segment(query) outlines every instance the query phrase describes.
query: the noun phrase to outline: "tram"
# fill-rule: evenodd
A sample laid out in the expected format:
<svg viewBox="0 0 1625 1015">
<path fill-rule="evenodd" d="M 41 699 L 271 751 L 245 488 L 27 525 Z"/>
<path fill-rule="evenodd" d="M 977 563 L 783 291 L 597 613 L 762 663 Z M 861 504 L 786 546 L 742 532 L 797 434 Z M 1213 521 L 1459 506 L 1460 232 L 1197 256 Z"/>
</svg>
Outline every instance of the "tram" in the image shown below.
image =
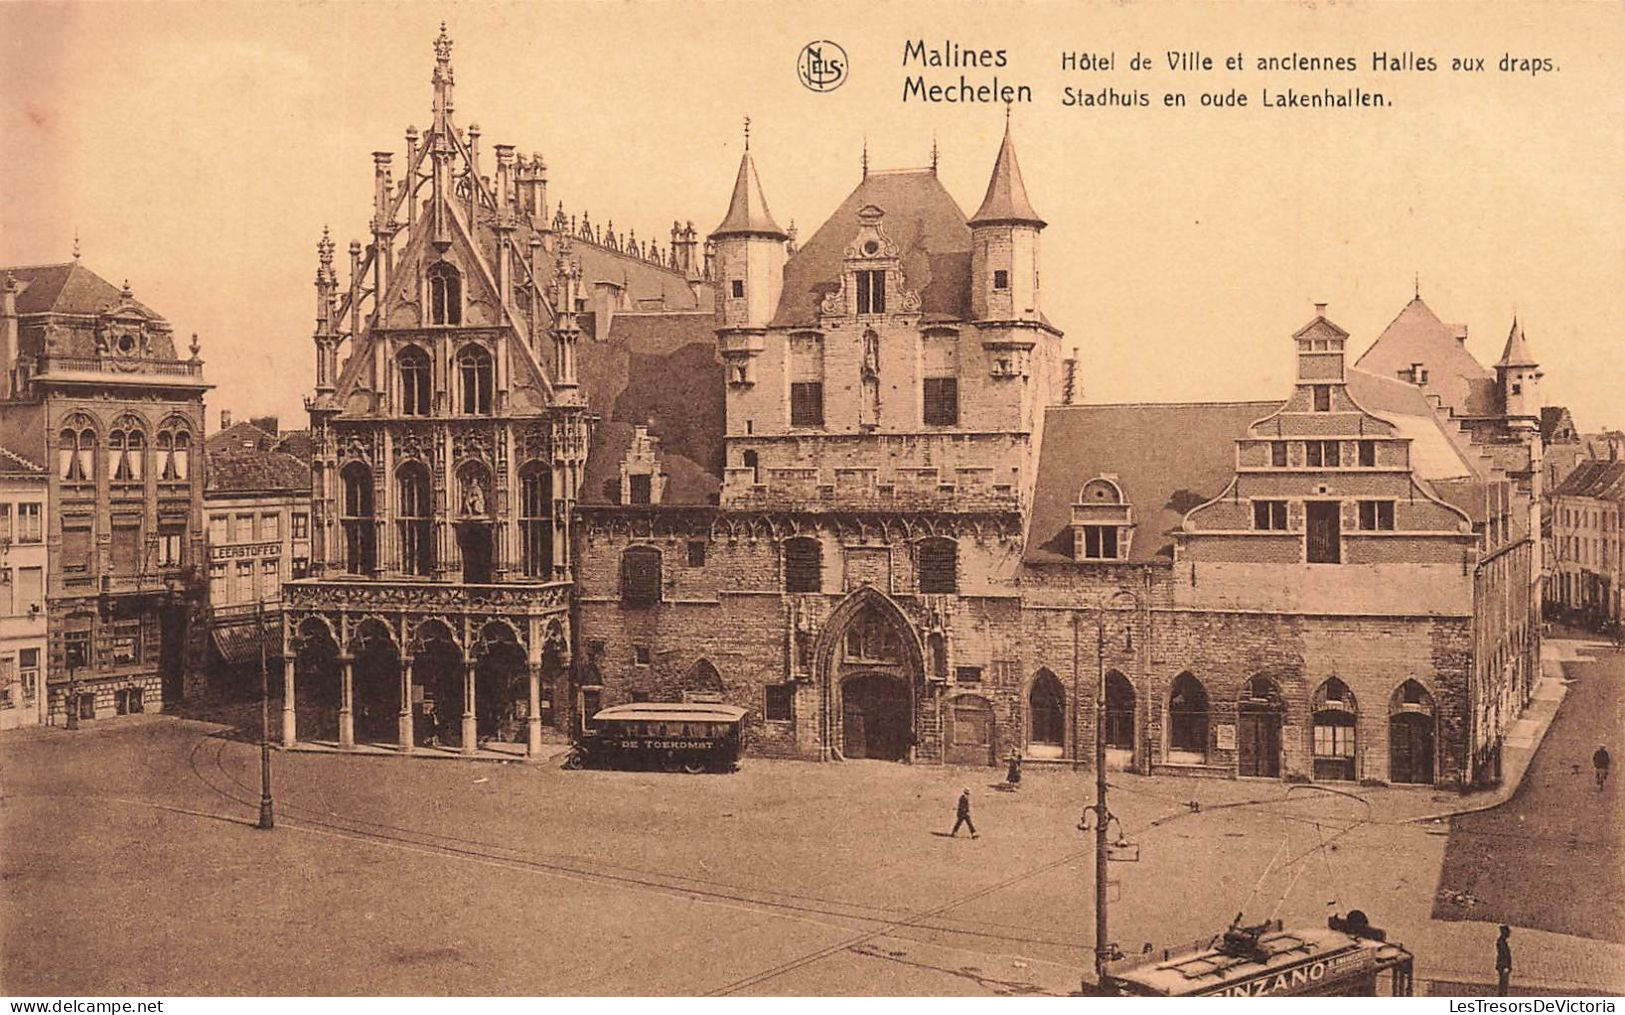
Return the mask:
<svg viewBox="0 0 1625 1015">
<path fill-rule="evenodd" d="M 1295 996 L 1411 996 L 1413 992 L 1413 956 L 1401 945 L 1387 941 L 1384 932 L 1370 926 L 1363 912 L 1354 909 L 1346 918 L 1331 917 L 1326 928 L 1284 929 L 1279 921 L 1244 927 L 1235 924 L 1220 937 L 1182 949 L 1108 962 L 1100 991 L 1109 996 L 1171 997 L 1178 996 L 1272 997 Z"/>
<path fill-rule="evenodd" d="M 646 702 L 611 706 L 593 714 L 589 728 L 579 733 L 566 767 L 574 768 L 590 767 L 601 768 L 679 770 L 691 773 L 730 772 L 737 768 L 741 742 L 741 724 L 747 709 L 731 705 L 681 702 Z"/>
</svg>

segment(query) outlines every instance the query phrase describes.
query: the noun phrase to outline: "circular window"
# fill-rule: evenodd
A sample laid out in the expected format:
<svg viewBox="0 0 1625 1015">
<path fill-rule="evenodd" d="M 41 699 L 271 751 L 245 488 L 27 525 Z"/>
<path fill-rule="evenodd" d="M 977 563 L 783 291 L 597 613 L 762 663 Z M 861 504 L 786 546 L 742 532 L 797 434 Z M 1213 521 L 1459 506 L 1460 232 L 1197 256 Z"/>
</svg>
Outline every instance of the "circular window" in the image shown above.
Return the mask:
<svg viewBox="0 0 1625 1015">
<path fill-rule="evenodd" d="M 126 354 L 132 353 L 135 349 L 135 340 L 133 336 L 127 334 L 122 336 L 118 339 L 117 346 L 119 351 Z"/>
<path fill-rule="evenodd" d="M 864 253 L 871 256 L 875 255 L 879 250 L 879 243 L 873 240 L 865 242 L 863 249 Z"/>
</svg>

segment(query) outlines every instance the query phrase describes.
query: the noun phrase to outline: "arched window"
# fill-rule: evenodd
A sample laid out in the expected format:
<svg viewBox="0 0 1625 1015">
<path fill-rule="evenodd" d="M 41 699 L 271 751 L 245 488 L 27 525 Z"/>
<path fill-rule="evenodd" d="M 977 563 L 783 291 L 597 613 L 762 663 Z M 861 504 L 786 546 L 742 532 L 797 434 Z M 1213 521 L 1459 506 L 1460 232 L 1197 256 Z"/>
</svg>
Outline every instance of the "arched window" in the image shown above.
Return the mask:
<svg viewBox="0 0 1625 1015">
<path fill-rule="evenodd" d="M 424 416 L 429 415 L 432 384 L 431 364 L 428 354 L 418 346 L 407 346 L 401 350 L 397 358 L 397 364 L 400 386 L 400 411 L 403 415 Z"/>
<path fill-rule="evenodd" d="M 1168 740 L 1170 754 L 1183 754 L 1189 756 L 1176 760 L 1205 762 L 1208 744 L 1209 711 L 1207 694 L 1200 681 L 1187 671 L 1176 677 L 1170 689 L 1168 712 L 1169 731 Z"/>
<path fill-rule="evenodd" d="M 520 523 L 524 572 L 527 576 L 549 578 L 553 569 L 552 524 L 553 507 L 551 473 L 549 466 L 543 462 L 530 462 L 521 469 Z"/>
<path fill-rule="evenodd" d="M 433 551 L 431 531 L 430 477 L 423 465 L 411 461 L 401 466 L 397 472 L 397 513 L 400 536 L 402 570 L 406 575 L 425 576 L 430 575 L 433 565 Z"/>
<path fill-rule="evenodd" d="M 1029 726 L 1028 753 L 1038 757 L 1058 757 L 1062 756 L 1065 740 L 1065 693 L 1059 681 L 1048 668 L 1038 671 L 1029 692 Z"/>
<path fill-rule="evenodd" d="M 435 263 L 427 271 L 430 307 L 430 322 L 435 325 L 457 325 L 461 323 L 461 306 L 462 298 L 460 273 L 449 263 L 443 260 Z"/>
<path fill-rule="evenodd" d="M 957 571 L 957 545 L 954 540 L 941 537 L 933 537 L 921 541 L 918 545 L 918 589 L 921 594 L 952 594 L 958 592 Z"/>
<path fill-rule="evenodd" d="M 1334 677 L 1323 682 L 1313 695 L 1312 704 L 1313 739 L 1312 746 L 1314 778 L 1318 780 L 1335 780 L 1350 781 L 1356 778 L 1357 709 L 1354 697 L 1345 683 Z"/>
<path fill-rule="evenodd" d="M 133 418 L 126 417 L 115 423 L 115 427 L 109 434 L 107 464 L 108 475 L 112 480 L 122 482 L 139 482 L 142 478 L 145 441 L 139 422 Z"/>
<path fill-rule="evenodd" d="M 87 426 L 82 428 L 66 427 L 59 436 L 59 462 L 60 478 L 66 481 L 89 482 L 95 479 L 94 465 L 97 440 L 95 431 Z"/>
<path fill-rule="evenodd" d="M 373 521 L 374 509 L 371 471 L 360 462 L 352 462 L 341 471 L 343 489 L 341 521 L 345 536 L 345 571 L 351 574 L 368 574 L 376 568 L 376 537 Z"/>
<path fill-rule="evenodd" d="M 156 449 L 161 462 L 159 478 L 163 480 L 183 481 L 189 478 L 190 432 L 178 423 L 167 423 L 157 436 Z"/>
<path fill-rule="evenodd" d="M 659 603 L 662 597 L 662 564 L 660 551 L 654 547 L 634 546 L 625 550 L 622 557 L 622 604 L 633 606 L 647 606 Z"/>
<path fill-rule="evenodd" d="M 904 648 L 901 638 L 892 622 L 873 608 L 866 608 L 848 627 L 845 639 L 845 660 L 849 662 L 901 662 L 904 658 Z"/>
<path fill-rule="evenodd" d="M 493 382 L 493 369 L 491 354 L 479 345 L 467 345 L 456 356 L 458 395 L 458 409 L 462 414 L 487 415 L 491 413 Z"/>
<path fill-rule="evenodd" d="M 822 590 L 822 573 L 821 546 L 817 539 L 806 537 L 796 537 L 786 540 L 784 547 L 784 569 L 785 591 L 791 593 L 816 593 Z"/>
<path fill-rule="evenodd" d="M 699 692 L 705 694 L 721 694 L 725 689 L 721 676 L 713 664 L 702 657 L 690 667 L 683 680 L 682 689 L 686 692 Z"/>
</svg>

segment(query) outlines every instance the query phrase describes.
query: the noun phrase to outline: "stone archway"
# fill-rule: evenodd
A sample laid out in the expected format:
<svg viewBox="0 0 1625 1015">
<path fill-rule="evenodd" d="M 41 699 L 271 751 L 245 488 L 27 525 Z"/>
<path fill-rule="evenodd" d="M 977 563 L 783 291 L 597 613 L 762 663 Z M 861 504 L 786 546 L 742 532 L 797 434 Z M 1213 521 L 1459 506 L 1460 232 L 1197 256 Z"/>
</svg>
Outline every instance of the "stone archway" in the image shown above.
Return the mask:
<svg viewBox="0 0 1625 1015">
<path fill-rule="evenodd" d="M 465 666 L 462 649 L 449 629 L 441 621 L 429 620 L 419 624 L 415 639 L 414 666 L 414 734 L 418 744 L 433 746 L 461 746 L 461 719 L 464 709 Z"/>
<path fill-rule="evenodd" d="M 341 690 L 339 648 L 331 630 L 322 620 L 312 617 L 301 622 L 297 628 L 294 664 L 294 699 L 298 707 L 297 736 L 310 741 L 336 740 L 338 736 L 338 712 Z"/>
<path fill-rule="evenodd" d="M 523 739 L 523 730 L 518 718 L 523 706 L 528 706 L 528 668 L 525 650 L 506 623 L 492 622 L 482 630 L 477 657 L 475 688 L 477 731 L 481 739 L 493 738 L 503 742 L 515 742 Z"/>
<path fill-rule="evenodd" d="M 393 635 L 382 621 L 369 618 L 358 624 L 351 639 L 354 721 L 354 732 L 358 742 L 391 742 L 398 736 L 401 688 L 400 674 L 401 660 Z"/>
<path fill-rule="evenodd" d="M 909 620 L 893 600 L 867 585 L 848 596 L 823 624 L 812 650 L 820 693 L 820 738 L 825 756 L 885 757 L 894 760 L 909 760 L 918 745 L 917 705 L 925 671 L 921 642 Z M 848 732 L 849 718 L 862 728 Z M 928 746 L 929 754 L 938 756 L 937 743 Z"/>
</svg>

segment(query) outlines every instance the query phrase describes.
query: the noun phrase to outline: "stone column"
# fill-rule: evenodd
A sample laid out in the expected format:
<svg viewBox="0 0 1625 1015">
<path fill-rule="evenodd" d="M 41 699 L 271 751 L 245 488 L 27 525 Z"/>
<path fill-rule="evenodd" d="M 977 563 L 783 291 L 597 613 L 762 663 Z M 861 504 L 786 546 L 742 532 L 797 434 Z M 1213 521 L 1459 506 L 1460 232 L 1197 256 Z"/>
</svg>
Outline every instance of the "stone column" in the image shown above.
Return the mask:
<svg viewBox="0 0 1625 1015">
<path fill-rule="evenodd" d="M 412 692 L 413 655 L 407 654 L 402 657 L 401 693 L 402 697 L 398 721 L 398 741 L 400 749 L 404 752 L 411 752 L 414 747 L 414 722 Z"/>
<path fill-rule="evenodd" d="M 290 654 L 283 659 L 283 698 L 281 743 L 287 748 L 296 743 L 297 725 L 295 699 L 295 671 L 296 661 L 294 656 Z"/>
<path fill-rule="evenodd" d="M 527 756 L 532 760 L 540 760 L 542 745 L 541 740 L 540 693 L 541 665 L 532 661 L 528 666 L 528 675 L 529 679 Z"/>
<path fill-rule="evenodd" d="M 473 754 L 477 749 L 477 725 L 475 716 L 476 664 L 474 660 L 465 660 L 464 712 L 462 718 L 462 738 L 461 751 L 466 754 Z"/>
<path fill-rule="evenodd" d="M 341 692 L 339 714 L 339 747 L 344 748 L 354 747 L 353 707 L 353 657 L 344 654 L 341 658 Z"/>
</svg>

